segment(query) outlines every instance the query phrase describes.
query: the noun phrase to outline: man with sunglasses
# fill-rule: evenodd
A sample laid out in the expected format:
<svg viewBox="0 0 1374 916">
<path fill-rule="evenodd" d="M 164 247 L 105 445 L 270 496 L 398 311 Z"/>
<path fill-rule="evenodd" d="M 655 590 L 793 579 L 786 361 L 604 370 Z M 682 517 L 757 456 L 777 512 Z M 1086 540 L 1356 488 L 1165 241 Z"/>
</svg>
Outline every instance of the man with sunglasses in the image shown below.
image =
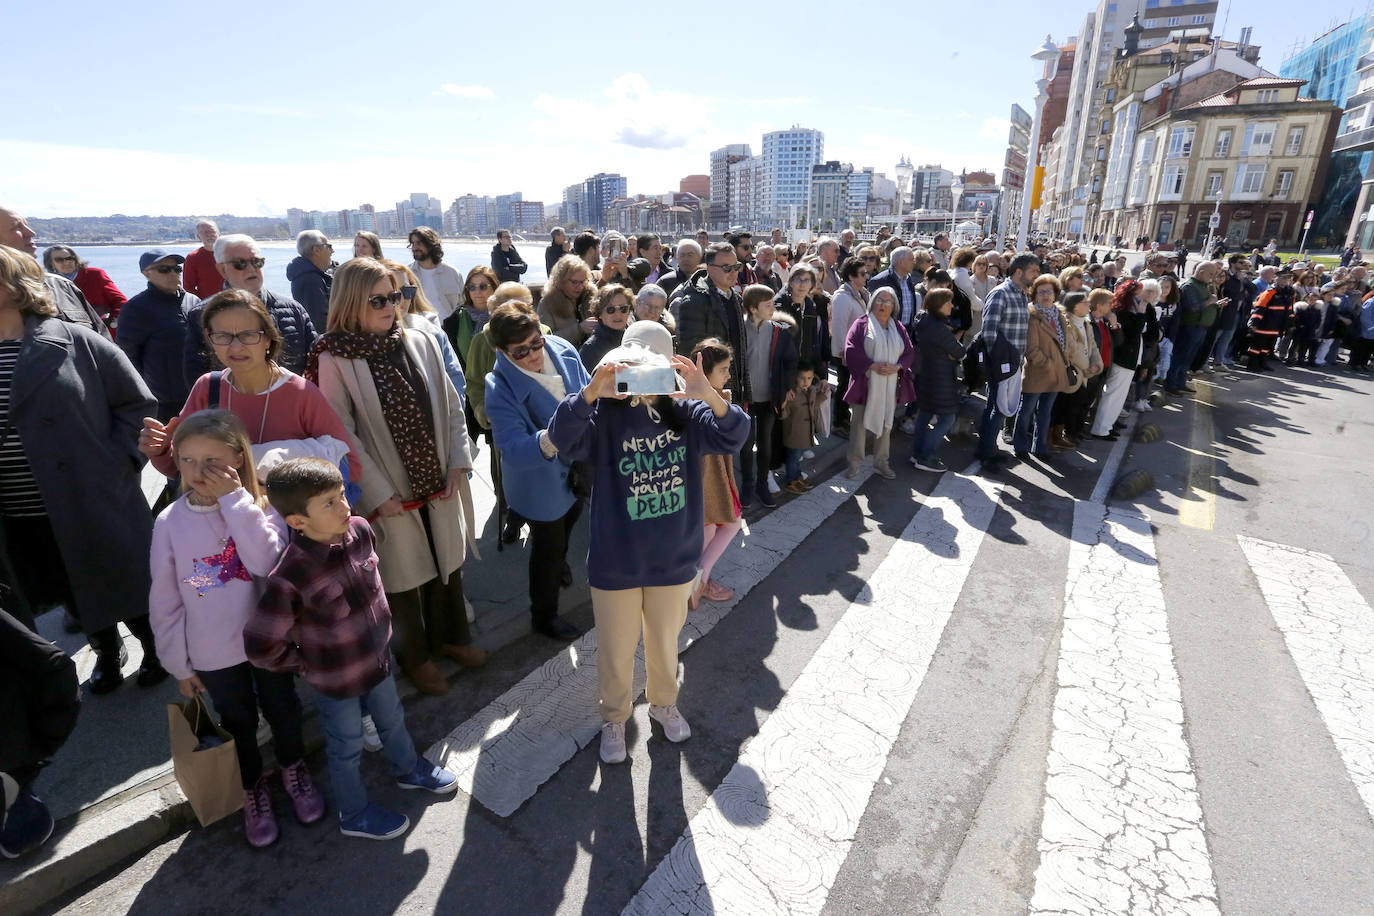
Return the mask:
<svg viewBox="0 0 1374 916">
<path fill-rule="evenodd" d="M 263 268 L 266 263 L 255 241 L 245 234 L 219 235 L 214 246 L 216 267 L 229 289 L 240 289 L 252 294 L 262 301 L 283 339 L 284 345 L 279 363 L 281 367 L 297 374 L 304 373 L 306 356 L 317 335 L 311 317 L 296 300 L 265 290 Z M 183 362 L 184 381 L 189 386 L 212 367 L 210 358 L 211 350 L 204 336 L 200 318 L 202 309 L 199 305 L 188 310 Z"/>
<path fill-rule="evenodd" d="M 686 284 L 687 290 L 679 302 L 679 354 L 689 354 L 701 340 L 713 337 L 729 344 L 734 350 L 728 386 L 735 404 L 746 404 L 744 394 L 747 390 L 747 363 L 743 324 L 741 295 L 735 290 L 736 278 L 741 268 L 735 246 L 728 241 L 709 245 L 704 255 L 704 266 L 696 271 Z"/>
<path fill-rule="evenodd" d="M 121 311 L 118 343 L 149 387 L 158 403 L 156 416 L 163 424 L 179 413 L 189 394 L 190 389 L 183 372 L 183 351 L 189 312 L 201 306 L 201 299 L 182 288 L 185 257 L 159 248 L 144 251 L 139 260 L 140 270 L 148 281 L 147 288 L 128 300 Z"/>
<path fill-rule="evenodd" d="M 735 289 L 740 292 L 746 287 L 758 282 L 756 273 L 750 263 L 753 257 L 753 243 L 751 233 L 747 232 L 726 233 L 725 240 L 733 246 L 739 263 L 739 269 L 735 277 Z"/>
</svg>

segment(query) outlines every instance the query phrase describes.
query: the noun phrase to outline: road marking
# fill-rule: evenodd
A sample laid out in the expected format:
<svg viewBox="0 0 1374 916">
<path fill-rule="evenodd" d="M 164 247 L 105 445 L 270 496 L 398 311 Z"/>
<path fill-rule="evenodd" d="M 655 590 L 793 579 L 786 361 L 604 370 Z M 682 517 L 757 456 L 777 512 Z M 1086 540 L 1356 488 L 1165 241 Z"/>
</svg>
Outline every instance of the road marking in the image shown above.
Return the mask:
<svg viewBox="0 0 1374 916">
<path fill-rule="evenodd" d="M 595 739 L 601 727 L 596 666 L 596 633 L 593 629 L 533 672 L 427 750 L 425 757 L 457 773 L 460 787 L 500 817 L 510 816 L 570 759 Z M 857 479 L 849 480 L 839 473 L 798 499 L 791 500 L 749 527 L 718 562 L 711 577 L 734 590 L 734 599 L 723 604 L 704 602 L 690 615 L 679 638 L 679 651 L 704 636 L 803 541 L 859 489 L 872 473 L 870 462 Z M 635 696 L 644 690 L 645 678 L 641 645 L 636 658 Z"/>
<path fill-rule="evenodd" d="M 1077 502 L 1074 516 L 1047 777 L 1040 854 L 1030 912 L 1039 914 L 1162 913 L 1219 913 L 1198 790 L 1183 729 L 1181 692 L 1168 633 L 1164 599 L 1149 520 L 1134 510 Z"/>
<path fill-rule="evenodd" d="M 868 801 L 922 682 L 996 508 L 1002 485 L 949 473 L 910 522 L 859 594 L 682 836 L 624 910 L 629 914 L 819 913 L 852 844 Z"/>
<path fill-rule="evenodd" d="M 1117 472 L 1124 458 L 1124 454 L 1132 439 L 1139 417 L 1139 412 L 1132 411 L 1125 422 L 1126 424 L 1103 464 L 1093 491 L 1089 498 L 1090 502 L 1101 504 L 1105 502 L 1115 482 Z"/>
<path fill-rule="evenodd" d="M 1239 535 L 1239 543 L 1256 578 L 1272 616 L 1283 635 L 1290 654 L 1329 731 L 1349 775 L 1370 814 L 1374 816 L 1374 668 L 1374 612 L 1332 557 L 1327 555 Z"/>
<path fill-rule="evenodd" d="M 1190 430 L 1188 466 L 1188 479 L 1179 507 L 1179 521 L 1185 527 L 1212 531 L 1215 523 L 1215 470 L 1212 390 L 1214 386 L 1206 382 L 1200 382 L 1195 400 Z"/>
</svg>

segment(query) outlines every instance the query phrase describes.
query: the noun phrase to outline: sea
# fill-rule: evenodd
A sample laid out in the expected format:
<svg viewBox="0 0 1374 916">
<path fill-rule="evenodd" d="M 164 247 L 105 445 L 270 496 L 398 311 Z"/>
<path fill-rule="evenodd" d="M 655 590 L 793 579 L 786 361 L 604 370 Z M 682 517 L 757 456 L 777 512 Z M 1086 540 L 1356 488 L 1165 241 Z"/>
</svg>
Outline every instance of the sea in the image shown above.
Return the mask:
<svg viewBox="0 0 1374 916">
<path fill-rule="evenodd" d="M 148 282 L 139 270 L 138 261 L 143 252 L 155 247 L 184 256 L 195 250 L 198 244 L 176 244 L 112 245 L 74 245 L 77 254 L 91 266 L 104 270 L 127 297 L 145 290 Z M 260 241 L 259 247 L 266 262 L 263 268 L 266 288 L 283 295 L 290 296 L 290 284 L 286 278 L 286 267 L 297 255 L 294 241 Z M 444 262 L 453 266 L 463 275 L 478 264 L 489 265 L 492 242 L 468 242 L 444 240 Z M 547 280 L 544 266 L 544 249 L 548 242 L 532 242 L 514 245 L 530 268 L 521 279 L 526 282 Z M 383 240 L 383 251 L 387 258 L 406 264 L 414 261 L 404 239 Z M 352 255 L 352 237 L 331 240 L 336 248 L 336 260 L 341 263 Z M 45 246 L 39 245 L 39 258 Z"/>
</svg>

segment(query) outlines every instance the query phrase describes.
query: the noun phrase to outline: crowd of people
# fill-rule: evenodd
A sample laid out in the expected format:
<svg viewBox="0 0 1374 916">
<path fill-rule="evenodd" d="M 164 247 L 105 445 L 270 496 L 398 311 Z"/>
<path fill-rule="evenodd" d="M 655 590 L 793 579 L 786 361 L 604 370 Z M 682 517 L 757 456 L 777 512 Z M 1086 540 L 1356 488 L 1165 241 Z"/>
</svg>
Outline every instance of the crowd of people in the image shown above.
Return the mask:
<svg viewBox="0 0 1374 916">
<path fill-rule="evenodd" d="M 265 847 L 279 835 L 255 734 L 260 711 L 271 727 L 281 781 L 299 822 L 318 822 L 326 807 L 305 760 L 295 674 L 314 686 L 326 738 L 326 764 L 342 832 L 381 840 L 405 832 L 406 818 L 370 802 L 358 770 L 363 749 L 383 752 L 401 787 L 451 793 L 456 778 L 417 754 L 396 693 L 391 656 L 420 692 L 443 695 L 450 685 L 435 659 L 480 668 L 488 654 L 474 645 L 463 571 L 480 554 L 470 479 L 479 440 L 485 440 L 498 502 L 497 550 L 526 538 L 531 629 L 559 641 L 583 632 L 560 614 L 560 592 L 575 581 L 568 545 L 584 513 L 591 533 L 586 568 L 597 629 L 602 761 L 624 761 L 636 645 L 644 642 L 650 715 L 676 743 L 692 733 L 677 704 L 677 635 L 691 610 L 734 595 L 710 574 L 741 528 L 744 509 L 813 488 L 803 464 L 827 437 L 847 439 L 845 475 L 857 478 L 870 452 L 874 474 L 893 479 L 893 432 L 910 437 L 910 464 L 922 472 L 946 471 L 940 452 L 962 408 L 981 413 L 975 454 L 986 469 L 1116 437 L 1127 411 L 1150 411 L 1153 385 L 1176 397 L 1193 391 L 1189 375 L 1244 361 L 1259 372 L 1273 359 L 1332 366 L 1346 347 L 1351 368 L 1367 370 L 1374 347 L 1374 301 L 1364 267 L 1275 266 L 1238 254 L 1188 270 L 1168 252 L 1152 251 L 1133 272 L 1120 256 L 954 244 L 941 233 L 927 246 L 882 231 L 872 243 L 847 232 L 802 243 L 738 232 L 681 239 L 669 250 L 656 235 L 553 231 L 545 257 L 549 280 L 538 292 L 518 281 L 528 267 L 503 229 L 488 264 L 462 274 L 444 262 L 443 240 L 429 228 L 410 233 L 411 264 L 387 260 L 375 235 L 360 231 L 342 264 L 323 233 L 302 231 L 289 272 L 291 295 L 264 288 L 264 259 L 254 239 L 198 225 L 202 247 L 187 257 L 154 247 L 139 258 L 148 287 L 127 300 L 67 245 L 38 253 L 22 215 L 0 206 L 0 573 L 4 580 L 3 653 L 38 689 L 19 701 L 28 740 L 3 742 L 5 811 L 0 850 L 16 855 L 44 842 L 53 827 L 32 783 L 70 729 L 78 696 L 73 666 L 33 633 L 36 615 L 61 604 L 96 655 L 89 690 L 109 694 L 123 682 L 122 622 L 144 648 L 136 683 L 147 688 L 172 675 L 186 698 L 207 695 L 238 750 L 246 840 Z M 151 512 L 139 483 L 145 460 L 169 480 Z"/>
</svg>

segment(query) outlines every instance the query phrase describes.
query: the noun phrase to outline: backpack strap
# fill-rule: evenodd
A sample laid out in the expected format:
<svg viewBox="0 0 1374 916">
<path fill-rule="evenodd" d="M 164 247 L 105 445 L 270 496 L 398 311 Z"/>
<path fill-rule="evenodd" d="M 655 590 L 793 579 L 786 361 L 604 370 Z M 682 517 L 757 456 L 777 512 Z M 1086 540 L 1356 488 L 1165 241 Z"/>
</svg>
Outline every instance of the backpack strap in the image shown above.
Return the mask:
<svg viewBox="0 0 1374 916">
<path fill-rule="evenodd" d="M 209 374 L 208 391 L 208 398 L 207 409 L 215 410 L 219 408 L 220 400 L 220 392 L 224 370 L 214 370 Z"/>
</svg>

